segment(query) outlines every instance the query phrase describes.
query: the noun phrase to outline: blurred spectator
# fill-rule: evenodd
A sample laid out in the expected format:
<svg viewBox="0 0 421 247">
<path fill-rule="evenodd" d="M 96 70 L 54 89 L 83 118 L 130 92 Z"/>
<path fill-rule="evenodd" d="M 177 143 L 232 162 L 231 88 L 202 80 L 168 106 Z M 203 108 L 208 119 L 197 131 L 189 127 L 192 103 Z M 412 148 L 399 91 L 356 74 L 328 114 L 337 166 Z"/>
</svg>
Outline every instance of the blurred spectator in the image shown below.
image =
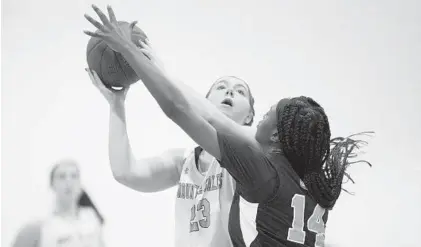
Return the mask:
<svg viewBox="0 0 421 247">
<path fill-rule="evenodd" d="M 55 164 L 50 173 L 50 185 L 55 195 L 55 202 L 54 209 L 50 216 L 40 221 L 30 223 L 23 227 L 18 234 L 14 242 L 13 247 L 59 247 L 63 246 L 92 247 L 104 247 L 102 232 L 104 219 L 85 191 L 83 190 L 80 179 L 80 171 L 78 165 L 74 160 L 66 159 Z"/>
</svg>

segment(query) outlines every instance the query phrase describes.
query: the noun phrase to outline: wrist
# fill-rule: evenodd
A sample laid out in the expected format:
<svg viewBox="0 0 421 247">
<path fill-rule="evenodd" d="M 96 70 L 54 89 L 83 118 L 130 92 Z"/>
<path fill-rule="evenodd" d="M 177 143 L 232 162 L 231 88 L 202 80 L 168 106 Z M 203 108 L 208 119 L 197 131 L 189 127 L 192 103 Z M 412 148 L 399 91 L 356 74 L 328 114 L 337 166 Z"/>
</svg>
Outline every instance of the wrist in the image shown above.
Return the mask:
<svg viewBox="0 0 421 247">
<path fill-rule="evenodd" d="M 116 112 L 120 112 L 125 110 L 125 104 L 124 100 L 118 99 L 114 99 L 109 102 L 110 108 L 111 110 Z"/>
<path fill-rule="evenodd" d="M 138 48 L 134 43 L 130 41 L 131 42 L 127 41 L 129 42 L 125 42 L 125 45 L 124 43 L 123 48 L 121 52 L 122 55 L 125 56 L 133 54 L 133 52 L 135 52 Z"/>
<path fill-rule="evenodd" d="M 121 121 L 125 122 L 125 106 L 124 102 L 112 102 L 114 103 L 110 103 L 110 114 L 118 117 Z"/>
</svg>

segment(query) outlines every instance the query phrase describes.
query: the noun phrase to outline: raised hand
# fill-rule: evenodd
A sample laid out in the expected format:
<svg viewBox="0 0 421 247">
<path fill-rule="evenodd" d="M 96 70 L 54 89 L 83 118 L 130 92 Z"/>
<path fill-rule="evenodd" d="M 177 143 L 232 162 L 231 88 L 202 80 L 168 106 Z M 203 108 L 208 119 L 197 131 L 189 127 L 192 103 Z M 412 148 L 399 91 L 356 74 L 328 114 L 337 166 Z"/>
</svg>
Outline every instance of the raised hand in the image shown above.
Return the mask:
<svg viewBox="0 0 421 247">
<path fill-rule="evenodd" d="M 87 68 L 85 70 L 87 71 L 90 78 L 93 84 L 101 93 L 111 106 L 120 105 L 124 104 L 124 103 L 129 87 L 128 87 L 118 90 L 110 88 L 107 88 L 103 83 L 95 71 Z"/>
<path fill-rule="evenodd" d="M 130 32 L 129 33 L 122 30 L 118 23 L 115 15 L 113 10 L 111 6 L 107 6 L 109 18 L 96 6 L 92 4 L 92 7 L 99 17 L 102 23 L 102 24 L 86 14 L 84 15 L 86 19 L 98 29 L 98 32 L 84 31 L 84 33 L 90 36 L 99 38 L 105 41 L 110 48 L 117 52 L 121 52 L 125 49 L 129 47 L 133 44 L 134 45 L 131 39 L 131 35 L 133 31 L 133 29 L 137 22 L 135 21 L 130 24 Z"/>
</svg>

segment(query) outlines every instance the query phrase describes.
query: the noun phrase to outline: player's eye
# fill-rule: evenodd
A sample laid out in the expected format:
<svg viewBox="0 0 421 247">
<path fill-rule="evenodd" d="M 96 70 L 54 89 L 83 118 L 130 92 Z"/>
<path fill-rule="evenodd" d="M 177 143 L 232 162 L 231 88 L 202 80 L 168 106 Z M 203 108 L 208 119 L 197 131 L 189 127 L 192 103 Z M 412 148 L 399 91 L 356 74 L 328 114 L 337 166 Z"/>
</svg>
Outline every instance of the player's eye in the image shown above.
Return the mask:
<svg viewBox="0 0 421 247">
<path fill-rule="evenodd" d="M 245 95 L 245 91 L 241 89 L 239 89 L 238 91 L 237 89 L 238 93 L 239 93 L 244 96 Z"/>
<path fill-rule="evenodd" d="M 217 90 L 220 90 L 225 89 L 225 86 L 223 85 L 219 85 L 217 88 Z"/>
</svg>

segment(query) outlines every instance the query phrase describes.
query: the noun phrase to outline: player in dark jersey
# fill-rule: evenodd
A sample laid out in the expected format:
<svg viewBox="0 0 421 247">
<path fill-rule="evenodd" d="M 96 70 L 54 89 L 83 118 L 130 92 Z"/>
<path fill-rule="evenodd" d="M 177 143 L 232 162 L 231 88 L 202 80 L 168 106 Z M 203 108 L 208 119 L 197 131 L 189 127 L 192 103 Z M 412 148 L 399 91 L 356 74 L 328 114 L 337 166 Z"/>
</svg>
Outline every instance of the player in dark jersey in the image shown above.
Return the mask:
<svg viewBox="0 0 421 247">
<path fill-rule="evenodd" d="M 250 246 L 324 246 L 325 226 L 327 219 L 327 210 L 333 209 L 342 189 L 342 181 L 349 163 L 348 158 L 355 157 L 353 150 L 365 142 L 347 138 L 337 138 L 330 140 L 331 135 L 328 119 L 322 107 L 311 98 L 301 97 L 283 99 L 271 108 L 257 127 L 257 131 L 253 137 L 241 126 L 222 114 L 212 116 L 191 105 L 192 103 L 211 104 L 204 99 L 200 102 L 178 82 L 172 80 L 151 62 L 135 44 L 119 28 L 112 9 L 108 7 L 111 23 L 99 9 L 94 8 L 105 25 L 89 20 L 102 30 L 97 33 L 87 32 L 88 35 L 101 38 L 114 50 L 121 53 L 130 65 L 134 69 L 166 115 L 179 126 L 196 142 L 205 150 L 220 161 L 221 166 L 227 169 L 237 183 L 237 192 L 249 202 L 259 203 L 256 221 L 258 234 Z"/>
<path fill-rule="evenodd" d="M 250 246 L 324 246 L 325 232 L 325 227 L 328 217 L 328 210 L 332 209 L 341 192 L 342 179 L 346 174 L 346 168 L 351 163 L 348 158 L 355 157 L 354 149 L 358 148 L 366 142 L 353 139 L 354 136 L 330 140 L 330 129 L 328 119 L 322 107 L 312 99 L 304 96 L 288 99 L 283 99 L 273 106 L 257 127 L 256 142 L 246 140 L 242 137 L 231 133 L 217 132 L 217 137 L 220 150 L 220 165 L 227 169 L 237 182 L 237 190 L 246 200 L 259 203 L 256 221 L 258 235 Z M 235 246 L 243 246 L 241 236 L 231 236 Z M 230 224 L 239 224 L 231 220 Z M 240 228 L 232 225 L 229 228 Z"/>
</svg>

